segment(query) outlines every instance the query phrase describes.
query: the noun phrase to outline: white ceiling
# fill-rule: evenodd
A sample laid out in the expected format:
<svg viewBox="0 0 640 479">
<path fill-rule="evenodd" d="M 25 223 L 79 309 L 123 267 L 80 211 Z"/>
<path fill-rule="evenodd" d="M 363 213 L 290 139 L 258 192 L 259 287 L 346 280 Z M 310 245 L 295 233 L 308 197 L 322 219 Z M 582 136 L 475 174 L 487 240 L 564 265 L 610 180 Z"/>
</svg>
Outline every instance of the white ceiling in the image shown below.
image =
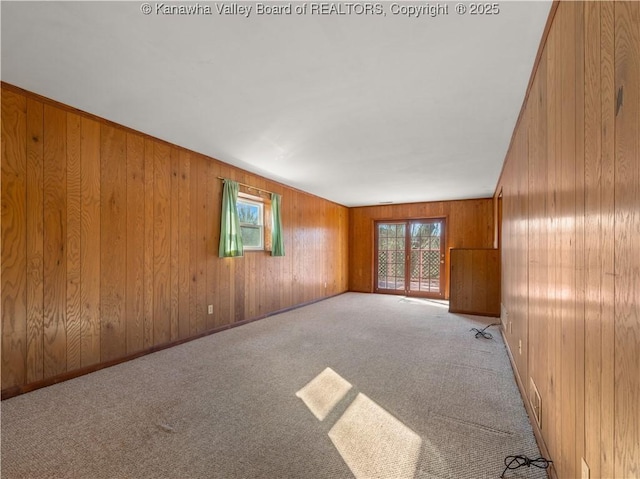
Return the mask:
<svg viewBox="0 0 640 479">
<path fill-rule="evenodd" d="M 1 2 L 1 80 L 347 206 L 486 197 L 493 193 L 523 99 L 551 1 L 501 1 L 499 15 L 488 16 L 456 15 L 453 2 L 439 2 L 450 7 L 448 16 L 410 18 L 390 13 L 392 2 L 381 2 L 385 15 L 255 15 L 256 2 L 240 2 L 253 7 L 250 17 L 217 14 L 216 7 L 223 2 L 199 2 L 212 8 L 214 14 L 194 16 L 142 15 L 140 2 Z"/>
</svg>

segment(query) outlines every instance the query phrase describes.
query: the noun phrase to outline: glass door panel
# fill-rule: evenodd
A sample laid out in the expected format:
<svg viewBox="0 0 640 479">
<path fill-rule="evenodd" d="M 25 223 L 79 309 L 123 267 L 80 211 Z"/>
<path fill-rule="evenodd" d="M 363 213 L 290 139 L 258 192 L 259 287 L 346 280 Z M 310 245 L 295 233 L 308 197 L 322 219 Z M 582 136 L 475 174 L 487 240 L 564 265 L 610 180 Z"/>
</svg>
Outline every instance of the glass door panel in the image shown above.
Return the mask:
<svg viewBox="0 0 640 479">
<path fill-rule="evenodd" d="M 444 236 L 444 218 L 421 220 L 409 220 L 398 222 L 376 222 L 376 284 L 376 291 L 421 296 L 444 297 L 444 249 L 445 245 Z"/>
<path fill-rule="evenodd" d="M 406 225 L 403 223 L 378 223 L 377 228 L 377 289 L 384 290 L 405 291 L 405 275 Z"/>
<path fill-rule="evenodd" d="M 441 239 L 442 235 L 442 220 L 431 220 L 427 221 L 413 221 L 410 226 L 411 236 L 410 242 L 411 252 L 411 264 L 410 292 L 435 294 L 440 295 L 442 289 L 442 277 L 444 258 L 444 251 Z"/>
</svg>

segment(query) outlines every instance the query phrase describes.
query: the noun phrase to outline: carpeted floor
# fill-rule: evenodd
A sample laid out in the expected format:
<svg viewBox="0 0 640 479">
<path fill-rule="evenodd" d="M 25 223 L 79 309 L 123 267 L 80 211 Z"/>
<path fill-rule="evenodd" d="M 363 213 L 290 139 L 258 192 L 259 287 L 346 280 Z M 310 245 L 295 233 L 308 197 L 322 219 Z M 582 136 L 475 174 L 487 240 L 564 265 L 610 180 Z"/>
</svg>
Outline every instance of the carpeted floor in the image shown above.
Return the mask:
<svg viewBox="0 0 640 479">
<path fill-rule="evenodd" d="M 123 364 L 2 402 L 2 479 L 17 478 L 374 478 L 499 478 L 505 455 L 540 456 L 497 327 L 491 327 L 492 340 L 475 339 L 469 328 L 486 325 L 493 319 L 453 315 L 440 303 L 394 296 L 348 293 L 341 296 L 194 341 Z M 506 478 L 545 478 L 544 470 L 524 468 L 506 473 Z"/>
</svg>

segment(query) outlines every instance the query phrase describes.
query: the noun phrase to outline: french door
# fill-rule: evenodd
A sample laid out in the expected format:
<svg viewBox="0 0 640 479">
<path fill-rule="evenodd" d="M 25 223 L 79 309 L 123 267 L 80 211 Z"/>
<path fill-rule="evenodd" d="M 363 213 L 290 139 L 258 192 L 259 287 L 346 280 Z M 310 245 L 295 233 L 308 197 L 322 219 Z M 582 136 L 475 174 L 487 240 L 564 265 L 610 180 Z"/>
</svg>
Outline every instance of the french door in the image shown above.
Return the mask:
<svg viewBox="0 0 640 479">
<path fill-rule="evenodd" d="M 380 292 L 440 298 L 444 297 L 445 245 L 445 219 L 441 218 L 431 219 L 396 221 L 384 221 L 376 222 L 375 235 L 375 252 L 376 264 L 375 291 Z"/>
</svg>

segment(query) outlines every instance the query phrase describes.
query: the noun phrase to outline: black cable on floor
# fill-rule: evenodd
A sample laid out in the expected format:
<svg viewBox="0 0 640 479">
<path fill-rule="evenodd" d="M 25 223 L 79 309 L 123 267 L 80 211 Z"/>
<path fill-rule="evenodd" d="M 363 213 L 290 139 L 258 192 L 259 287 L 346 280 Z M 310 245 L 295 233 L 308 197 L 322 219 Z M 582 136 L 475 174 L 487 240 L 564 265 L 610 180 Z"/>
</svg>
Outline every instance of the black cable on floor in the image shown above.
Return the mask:
<svg viewBox="0 0 640 479">
<path fill-rule="evenodd" d="M 531 459 L 526 456 L 522 455 L 516 455 L 514 456 L 507 456 L 504 461 L 506 467 L 500 476 L 502 479 L 507 471 L 509 470 L 517 469 L 524 466 L 529 467 L 533 466 L 542 469 L 547 469 L 553 461 L 547 459 L 542 457 L 535 459 Z"/>
<path fill-rule="evenodd" d="M 475 338 L 479 338 L 481 337 L 485 339 L 492 339 L 493 337 L 491 333 L 485 332 L 485 330 L 492 326 L 496 326 L 501 324 L 499 323 L 493 323 L 489 325 L 482 329 L 473 328 L 469 331 L 476 331 Z"/>
</svg>

